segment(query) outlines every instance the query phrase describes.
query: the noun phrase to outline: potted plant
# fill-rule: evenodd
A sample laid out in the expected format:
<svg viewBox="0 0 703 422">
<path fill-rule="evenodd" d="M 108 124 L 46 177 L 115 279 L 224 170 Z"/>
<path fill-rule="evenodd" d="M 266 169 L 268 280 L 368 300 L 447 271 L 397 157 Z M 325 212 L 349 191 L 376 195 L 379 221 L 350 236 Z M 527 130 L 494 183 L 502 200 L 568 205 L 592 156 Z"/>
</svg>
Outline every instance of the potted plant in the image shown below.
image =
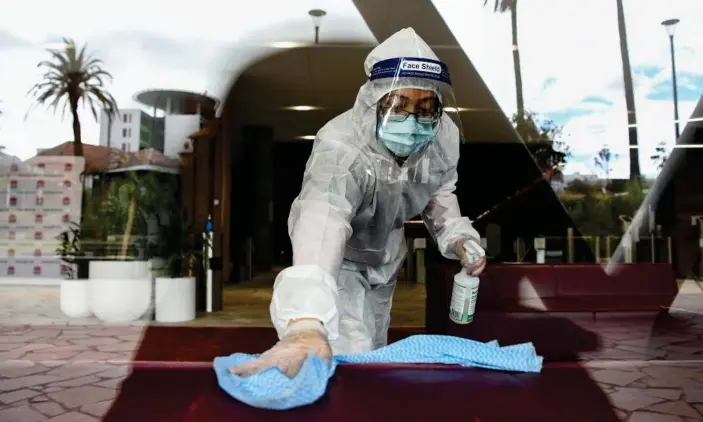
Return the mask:
<svg viewBox="0 0 703 422">
<path fill-rule="evenodd" d="M 209 245 L 202 231 L 195 230 L 193 226 L 188 223 L 186 217 L 178 213 L 173 213 L 170 217 L 167 225 L 161 226 L 158 254 L 166 263 L 165 267 L 167 274 L 163 277 L 155 277 L 155 321 L 160 322 L 183 322 L 195 319 L 196 299 L 196 276 L 203 268 L 205 250 Z"/>
<path fill-rule="evenodd" d="M 74 222 L 68 222 L 68 228 L 59 234 L 56 238 L 60 243 L 56 251 L 63 263 L 61 272 L 64 278 L 61 282 L 60 287 L 60 309 L 65 315 L 75 318 L 81 318 L 89 316 L 91 313 L 89 301 L 88 279 L 88 262 L 82 247 L 82 233 L 81 226 Z"/>
<path fill-rule="evenodd" d="M 160 200 L 160 189 L 157 178 L 148 175 L 142 176 L 135 172 L 125 172 L 109 181 L 98 208 L 92 215 L 100 245 L 95 258 L 89 262 L 90 296 L 91 308 L 96 317 L 105 322 L 129 322 L 140 318 L 151 308 L 152 298 L 152 281 L 148 259 L 148 250 L 150 231 L 150 222 L 159 206 Z"/>
</svg>

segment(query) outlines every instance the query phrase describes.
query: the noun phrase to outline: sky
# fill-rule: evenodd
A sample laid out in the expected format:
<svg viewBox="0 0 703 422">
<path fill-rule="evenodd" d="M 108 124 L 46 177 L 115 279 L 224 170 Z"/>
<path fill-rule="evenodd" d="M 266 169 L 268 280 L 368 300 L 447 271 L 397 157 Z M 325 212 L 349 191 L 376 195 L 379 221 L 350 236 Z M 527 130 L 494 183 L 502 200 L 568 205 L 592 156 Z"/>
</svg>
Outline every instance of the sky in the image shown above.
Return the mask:
<svg viewBox="0 0 703 422">
<path fill-rule="evenodd" d="M 349 38 L 372 42 L 373 38 L 351 0 L 261 0 L 248 4 L 246 13 L 224 0 L 198 0 L 197 7 L 187 2 L 122 0 L 97 7 L 87 0 L 27 0 L 4 5 L 0 21 L 0 126 L 0 145 L 6 146 L 6 152 L 27 159 L 37 151 L 72 139 L 71 120 L 41 108 L 30 109 L 32 99 L 26 93 L 40 78 L 36 63 L 48 57 L 45 48 L 55 45 L 64 36 L 72 37 L 102 61 L 115 78 L 110 89 L 121 107 L 134 107 L 133 93 L 148 88 L 173 88 L 220 94 L 247 60 L 244 44 L 255 50 L 264 39 L 271 41 L 304 41 L 313 33 L 307 12 L 311 8 L 324 8 L 328 13 L 321 27 L 321 39 L 328 40 Z M 562 139 L 574 152 L 565 173 L 599 173 L 593 161 L 597 151 L 607 145 L 616 156 L 611 177 L 628 177 L 626 112 L 614 0 L 589 0 L 588 7 L 576 0 L 520 0 L 518 13 L 519 37 L 526 108 L 563 126 Z M 674 145 L 674 130 L 669 41 L 661 21 L 673 17 L 682 19 L 675 34 L 680 116 L 684 124 L 703 92 L 703 39 L 695 31 L 703 25 L 703 7 L 698 0 L 659 0 L 652 2 L 624 0 L 635 91 L 641 166 L 644 173 L 655 176 L 657 168 L 650 158 L 658 142 Z M 516 111 L 509 15 L 495 15 L 490 7 L 484 9 L 482 0 L 434 0 L 434 3 L 506 114 Z M 97 143 L 98 125 L 87 110 L 81 112 L 83 142 Z"/>
</svg>

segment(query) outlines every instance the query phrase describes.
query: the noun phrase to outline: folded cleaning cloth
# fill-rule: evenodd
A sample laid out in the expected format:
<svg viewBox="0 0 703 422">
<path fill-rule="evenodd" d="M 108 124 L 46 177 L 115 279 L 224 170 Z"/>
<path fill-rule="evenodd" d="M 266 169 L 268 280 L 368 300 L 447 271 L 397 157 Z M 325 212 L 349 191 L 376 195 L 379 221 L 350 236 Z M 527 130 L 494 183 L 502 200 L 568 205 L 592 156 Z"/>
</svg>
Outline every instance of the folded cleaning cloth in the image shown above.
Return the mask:
<svg viewBox="0 0 703 422">
<path fill-rule="evenodd" d="M 338 364 L 391 363 L 429 363 L 452 364 L 468 367 L 476 367 L 517 372 L 540 372 L 542 368 L 543 358 L 537 355 L 532 344 L 528 343 L 502 347 L 495 341 L 486 343 L 449 336 L 431 335 L 415 335 L 382 348 L 368 352 L 335 356 L 331 363 L 312 354 L 305 361 L 297 376 L 291 379 L 286 376 L 276 367 L 268 369 L 249 377 L 233 376 L 228 369 L 258 357 L 258 355 L 236 353 L 226 357 L 219 357 L 214 359 L 214 368 L 220 387 L 227 393 L 238 400 L 251 406 L 264 409 L 285 410 L 311 404 L 324 395 L 328 381 L 333 375 Z"/>
</svg>

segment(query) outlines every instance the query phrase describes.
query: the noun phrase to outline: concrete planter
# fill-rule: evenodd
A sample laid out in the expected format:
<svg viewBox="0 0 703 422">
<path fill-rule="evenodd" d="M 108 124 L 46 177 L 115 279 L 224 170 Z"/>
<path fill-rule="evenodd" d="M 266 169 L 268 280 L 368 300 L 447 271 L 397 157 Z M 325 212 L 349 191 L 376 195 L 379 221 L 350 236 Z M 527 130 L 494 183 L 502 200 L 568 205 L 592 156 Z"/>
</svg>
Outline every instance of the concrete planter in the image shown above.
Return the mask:
<svg viewBox="0 0 703 422">
<path fill-rule="evenodd" d="M 195 318 L 196 296 L 196 282 L 194 277 L 171 278 L 163 277 L 157 277 L 155 283 L 155 320 L 158 322 L 184 322 L 193 320 Z"/>
<path fill-rule="evenodd" d="M 67 316 L 73 318 L 84 318 L 90 316 L 91 312 L 89 298 L 89 280 L 62 280 L 60 286 L 60 310 Z"/>
<path fill-rule="evenodd" d="M 89 298 L 91 310 L 96 317 L 104 322 L 129 322 L 139 319 L 149 310 L 152 300 L 152 281 L 147 261 L 91 261 L 89 272 Z"/>
</svg>

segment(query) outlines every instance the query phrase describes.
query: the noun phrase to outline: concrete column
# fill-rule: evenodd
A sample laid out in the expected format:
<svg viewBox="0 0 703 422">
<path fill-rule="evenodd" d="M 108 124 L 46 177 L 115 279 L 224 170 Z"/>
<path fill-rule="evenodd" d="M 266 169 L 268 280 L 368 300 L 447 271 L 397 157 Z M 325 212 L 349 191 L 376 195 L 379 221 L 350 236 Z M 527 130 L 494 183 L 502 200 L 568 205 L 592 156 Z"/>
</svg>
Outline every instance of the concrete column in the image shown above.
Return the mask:
<svg viewBox="0 0 703 422">
<path fill-rule="evenodd" d="M 249 144 L 252 157 L 243 157 L 251 163 L 252 174 L 249 183 L 253 184 L 253 211 L 250 223 L 253 228 L 254 251 L 253 262 L 256 269 L 260 271 L 267 271 L 272 268 L 273 258 L 273 161 L 273 129 L 265 126 L 246 126 L 243 135 L 244 142 Z"/>
</svg>

